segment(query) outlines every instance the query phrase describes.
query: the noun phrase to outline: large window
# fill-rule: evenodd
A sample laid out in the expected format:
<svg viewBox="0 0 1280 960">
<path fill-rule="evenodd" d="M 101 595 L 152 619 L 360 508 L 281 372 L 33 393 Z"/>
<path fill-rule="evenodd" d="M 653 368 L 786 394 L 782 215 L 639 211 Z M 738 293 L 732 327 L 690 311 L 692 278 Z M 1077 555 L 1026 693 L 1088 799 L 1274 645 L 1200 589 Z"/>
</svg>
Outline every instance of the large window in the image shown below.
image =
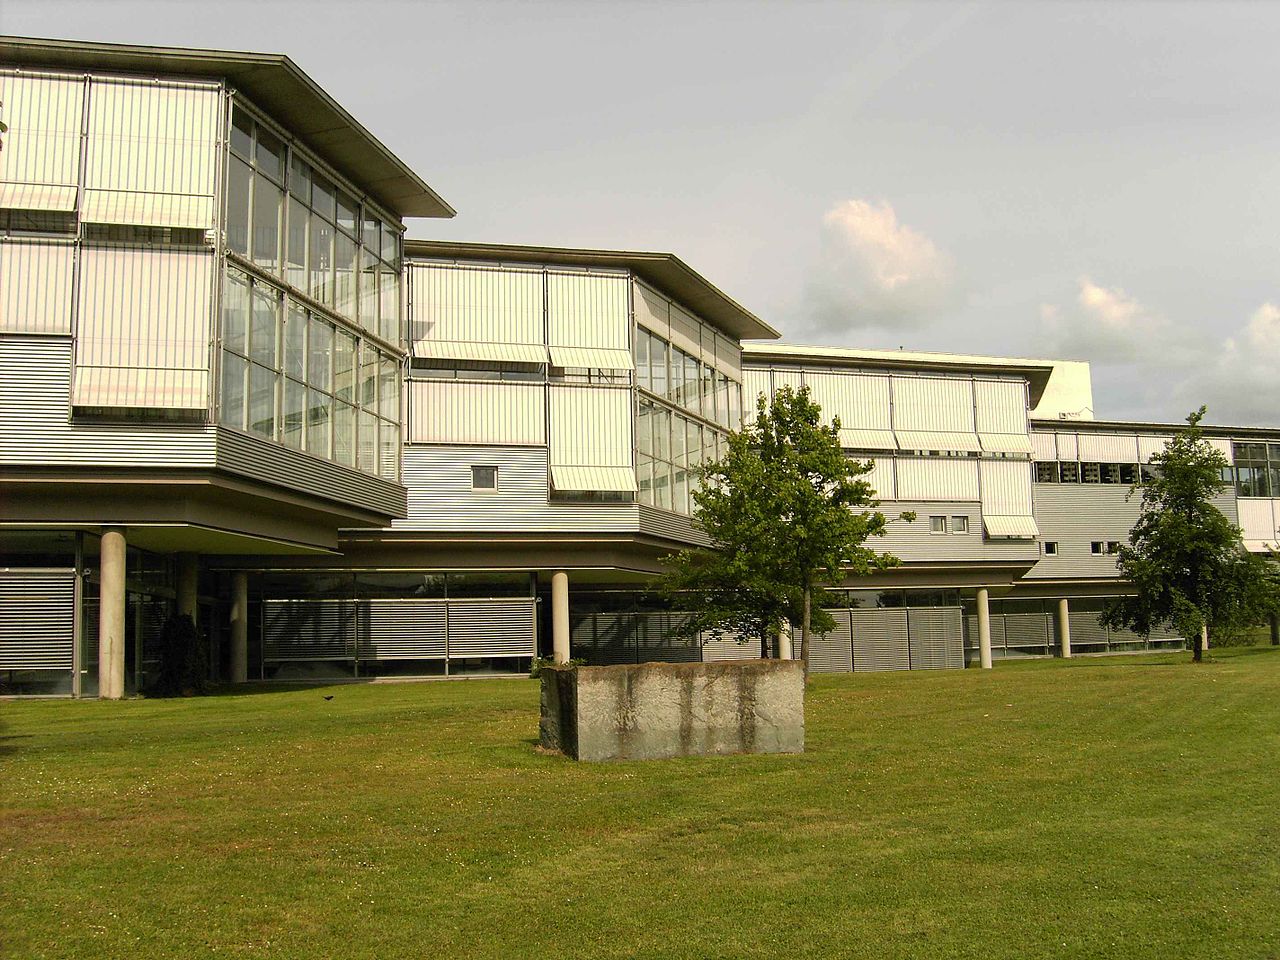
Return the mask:
<svg viewBox="0 0 1280 960">
<path fill-rule="evenodd" d="M 642 398 L 637 409 L 637 478 L 639 502 L 684 514 L 691 514 L 694 506 L 692 496 L 697 487 L 697 469 L 706 462 L 718 458 L 725 450 L 725 439 L 722 433 L 664 406 Z"/>
<path fill-rule="evenodd" d="M 400 339 L 400 307 L 401 237 L 398 227 L 385 221 L 241 109 L 233 110 L 228 166 L 226 232 L 228 248 L 294 289 L 384 340 L 397 344 Z"/>
<path fill-rule="evenodd" d="M 723 428 L 736 429 L 741 425 L 741 386 L 725 374 L 691 356 L 672 344 L 644 329 L 638 329 L 636 344 L 637 383 L 641 388 L 670 403 Z"/>
<path fill-rule="evenodd" d="M 233 268 L 228 270 L 223 295 L 222 358 L 219 423 L 243 430 L 309 454 L 391 480 L 398 480 L 400 435 L 399 412 L 399 359 L 265 282 Z"/>
<path fill-rule="evenodd" d="M 1233 444 L 1234 478 L 1237 495 L 1241 497 L 1280 497 L 1280 443 L 1257 442 L 1238 442 Z"/>
</svg>

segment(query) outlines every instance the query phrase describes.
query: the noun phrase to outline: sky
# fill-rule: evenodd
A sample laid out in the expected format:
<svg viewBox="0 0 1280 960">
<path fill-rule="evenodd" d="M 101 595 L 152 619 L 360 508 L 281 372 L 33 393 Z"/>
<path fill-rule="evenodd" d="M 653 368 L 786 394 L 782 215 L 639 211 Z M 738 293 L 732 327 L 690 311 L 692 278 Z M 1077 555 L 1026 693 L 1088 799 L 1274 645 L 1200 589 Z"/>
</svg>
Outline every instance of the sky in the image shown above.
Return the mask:
<svg viewBox="0 0 1280 960">
<path fill-rule="evenodd" d="M 286 53 L 459 211 L 456 220 L 409 220 L 410 237 L 668 251 L 676 254 L 791 342 L 1089 360 L 1098 418 L 1177 421 L 1203 403 L 1215 423 L 1280 425 L 1280 56 L 1280 4 L 1001 3 L 423 2 L 189 2 L 0 0 L 0 34 Z"/>
</svg>

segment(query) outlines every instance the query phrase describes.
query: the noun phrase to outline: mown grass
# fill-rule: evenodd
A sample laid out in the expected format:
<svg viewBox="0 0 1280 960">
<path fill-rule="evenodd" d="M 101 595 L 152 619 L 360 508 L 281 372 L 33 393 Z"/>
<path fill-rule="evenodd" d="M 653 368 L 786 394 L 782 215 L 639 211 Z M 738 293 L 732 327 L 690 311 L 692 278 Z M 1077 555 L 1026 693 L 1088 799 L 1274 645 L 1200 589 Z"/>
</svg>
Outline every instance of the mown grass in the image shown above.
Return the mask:
<svg viewBox="0 0 1280 960">
<path fill-rule="evenodd" d="M 534 682 L 506 680 L 274 690 L 189 700 L 0 703 L 0 955 L 18 957 L 913 957 L 1275 957 L 1280 946 L 1280 650 L 1225 650 L 1198 668 L 1184 654 L 997 665 L 993 672 L 816 677 L 807 700 L 807 753 L 586 766 L 535 752 L 537 692 Z"/>
</svg>

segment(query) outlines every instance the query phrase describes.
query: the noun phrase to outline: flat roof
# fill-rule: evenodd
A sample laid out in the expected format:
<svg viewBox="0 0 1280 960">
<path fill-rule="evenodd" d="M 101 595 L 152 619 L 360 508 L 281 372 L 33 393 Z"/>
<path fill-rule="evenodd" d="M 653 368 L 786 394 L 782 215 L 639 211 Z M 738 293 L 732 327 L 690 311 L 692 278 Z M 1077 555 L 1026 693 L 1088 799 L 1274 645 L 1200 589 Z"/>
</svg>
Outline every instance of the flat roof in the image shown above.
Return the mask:
<svg viewBox="0 0 1280 960">
<path fill-rule="evenodd" d="M 0 66 L 110 72 L 150 76 L 224 78 L 228 85 L 246 94 L 249 99 L 387 209 L 403 217 L 452 217 L 457 212 L 286 55 L 0 36 Z"/>
<path fill-rule="evenodd" d="M 1164 434 L 1175 433 L 1188 427 L 1185 421 L 1174 423 L 1150 421 L 1092 420 L 1052 419 L 1033 418 L 1030 423 L 1033 430 L 1055 429 L 1082 432 L 1148 432 Z M 1217 437 L 1221 436 L 1269 439 L 1280 439 L 1280 427 L 1233 426 L 1201 423 L 1201 431 L 1207 435 Z"/>
<path fill-rule="evenodd" d="M 950 373 L 967 373 L 1014 374 L 1026 379 L 1030 387 L 1030 399 L 1032 408 L 1038 403 L 1054 369 L 1054 361 L 1046 360 L 892 350 L 875 350 L 806 345 L 763 343 L 743 343 L 744 361 L 774 361 L 795 364 L 814 362 L 829 366 L 869 367 Z"/>
<path fill-rule="evenodd" d="M 626 269 L 737 339 L 770 339 L 780 337 L 779 332 L 743 307 L 671 253 L 625 251 L 406 239 L 404 253 L 408 257 L 558 266 L 596 267 Z"/>
</svg>

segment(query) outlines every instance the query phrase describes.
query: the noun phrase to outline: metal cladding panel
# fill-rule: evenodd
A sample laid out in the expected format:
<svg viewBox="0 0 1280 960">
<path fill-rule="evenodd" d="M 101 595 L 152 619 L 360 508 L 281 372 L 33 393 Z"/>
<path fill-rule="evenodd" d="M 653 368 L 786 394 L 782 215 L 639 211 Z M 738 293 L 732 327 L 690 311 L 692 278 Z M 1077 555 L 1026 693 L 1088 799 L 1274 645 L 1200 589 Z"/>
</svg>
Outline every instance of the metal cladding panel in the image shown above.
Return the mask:
<svg viewBox="0 0 1280 960">
<path fill-rule="evenodd" d="M 1002 616 L 1007 647 L 1030 647 L 1047 648 L 1049 644 L 1056 641 L 1055 636 L 1056 626 L 1052 613 L 1006 613 Z"/>
<path fill-rule="evenodd" d="M 547 271 L 546 278 L 547 325 L 548 345 L 556 346 L 624 351 L 630 359 L 630 311 L 628 278 L 626 274 L 607 274 L 563 273 Z"/>
<path fill-rule="evenodd" d="M 695 358 L 701 358 L 704 354 L 702 339 L 702 326 L 696 318 L 673 302 L 670 306 L 670 333 L 669 338 L 672 344 Z M 708 359 L 713 359 L 714 350 L 712 350 Z"/>
<path fill-rule="evenodd" d="M 1172 436 L 1161 436 L 1139 435 L 1137 438 L 1139 463 L 1148 463 L 1152 456 L 1163 452 L 1168 441 L 1172 440 Z"/>
<path fill-rule="evenodd" d="M 1084 462 L 1138 463 L 1139 459 L 1137 439 L 1136 435 L 1079 433 L 1078 438 L 1079 459 Z"/>
<path fill-rule="evenodd" d="M 498 344 L 519 346 L 528 355 L 537 350 L 538 362 L 546 362 L 544 324 L 544 284 L 542 270 L 514 267 L 489 267 L 409 262 L 407 266 L 409 337 L 414 345 L 414 355 L 422 357 L 441 356 L 457 359 L 490 359 L 486 357 L 456 356 L 448 350 L 448 344 Z M 517 360 L 526 358 L 522 355 L 502 358 Z"/>
<path fill-rule="evenodd" d="M 511 600 L 448 601 L 448 653 L 450 659 L 485 657 L 533 657 L 537 655 L 536 642 L 536 601 L 532 599 L 515 599 Z"/>
<path fill-rule="evenodd" d="M 0 572 L 0 670 L 69 670 L 73 669 L 75 571 L 43 573 Z"/>
<path fill-rule="evenodd" d="M 854 608 L 849 611 L 852 627 L 852 646 L 853 668 L 855 672 L 878 672 L 908 670 L 911 666 L 911 654 L 909 640 L 907 611 L 903 609 L 879 608 Z"/>
<path fill-rule="evenodd" d="M 80 180 L 81 132 L 85 86 L 84 78 L 76 78 L 0 72 L 0 102 L 3 106 L 3 118 L 9 129 L 4 136 L 4 149 L 0 151 L 0 206 L 20 209 L 75 210 L 75 189 Z"/>
<path fill-rule="evenodd" d="M 358 646 L 360 660 L 443 660 L 446 655 L 446 611 L 444 601 L 369 599 L 360 602 L 358 612 Z"/>
<path fill-rule="evenodd" d="M 1215 449 L 1222 453 L 1229 464 L 1234 463 L 1234 458 L 1233 444 L 1230 439 L 1214 437 L 1206 437 L 1205 440 Z"/>
<path fill-rule="evenodd" d="M 711 541 L 706 533 L 694 526 L 692 518 L 650 506 L 639 504 L 638 509 L 638 528 L 639 532 L 663 537 L 669 539 L 700 546 L 711 546 Z"/>
<path fill-rule="evenodd" d="M 894 429 L 900 431 L 951 433 L 975 433 L 973 381 L 968 379 L 915 376 L 894 376 L 892 380 Z"/>
<path fill-rule="evenodd" d="M 347 600 L 281 600 L 265 599 L 262 603 L 262 655 L 264 661 L 273 662 L 296 660 L 349 660 L 355 658 L 356 632 L 356 602 Z"/>
<path fill-rule="evenodd" d="M 1077 435 L 1073 433 L 1055 433 L 1058 454 L 1056 459 L 1064 461 L 1079 460 L 1079 447 Z"/>
<path fill-rule="evenodd" d="M 891 432 L 890 377 L 849 372 L 806 372 L 804 378 L 814 401 L 821 406 L 823 419 L 828 422 L 835 416 L 840 418 L 842 428 L 881 432 Z"/>
<path fill-rule="evenodd" d="M 779 392 L 786 387 L 790 387 L 794 392 L 798 392 L 804 387 L 804 373 L 799 370 L 787 370 L 773 369 L 772 374 L 772 391 L 771 396 Z"/>
<path fill-rule="evenodd" d="M 809 671 L 816 673 L 838 673 L 851 672 L 853 668 L 851 633 L 849 611 L 845 609 L 831 609 L 824 611 L 832 616 L 836 624 L 835 628 L 827 634 L 813 634 L 809 641 Z M 800 631 L 796 628 L 794 634 L 793 649 L 799 651 Z"/>
<path fill-rule="evenodd" d="M 973 385 L 976 429 L 978 433 L 1027 435 L 1029 428 L 1028 420 L 1026 383 L 1022 380 L 990 380 L 976 379 Z"/>
<path fill-rule="evenodd" d="M 217 428 L 216 466 L 220 469 L 272 485 L 281 486 L 338 503 L 394 518 L 405 516 L 406 492 L 399 484 L 293 450 L 263 438 L 226 428 Z"/>
<path fill-rule="evenodd" d="M 709 634 L 702 634 L 702 658 L 704 662 L 749 659 L 759 659 L 761 655 L 761 643 L 759 638 L 741 640 L 736 637 L 725 636 L 721 639 L 712 639 Z"/>
<path fill-rule="evenodd" d="M 638 281 L 633 281 L 633 302 L 632 307 L 637 324 L 666 340 L 670 335 L 670 300 Z"/>
<path fill-rule="evenodd" d="M 757 399 L 762 393 L 767 401 L 771 400 L 772 392 L 769 370 L 747 369 L 743 371 L 743 409 L 745 422 L 749 424 L 754 422 L 757 408 Z"/>
<path fill-rule="evenodd" d="M 701 643 L 696 637 L 687 637 L 679 635 L 687 629 L 689 614 L 680 612 L 652 612 L 635 614 L 635 637 L 637 662 L 696 662 L 702 659 Z"/>
<path fill-rule="evenodd" d="M 1006 625 L 1003 617 L 993 613 L 989 620 L 992 648 L 1005 648 L 1007 638 Z M 965 620 L 966 643 L 970 647 L 976 649 L 979 645 L 979 629 L 976 615 L 966 615 Z"/>
<path fill-rule="evenodd" d="M 1114 555 L 1095 555 L 1091 553 L 1091 542 L 1127 541 L 1130 529 L 1138 517 L 1141 505 L 1139 496 L 1128 497 L 1129 487 L 1121 485 L 1060 484 L 1033 484 L 1035 515 L 1042 540 L 1058 542 L 1058 555 L 1042 557 L 1026 576 L 1031 579 L 1050 577 L 1118 579 Z"/>
<path fill-rule="evenodd" d="M 742 366 L 742 352 L 740 343 L 716 332 L 715 339 L 715 355 L 714 364 L 718 370 L 724 373 L 732 380 L 741 382 L 744 374 Z"/>
<path fill-rule="evenodd" d="M 408 440 L 414 443 L 476 443 L 506 445 L 544 445 L 546 441 L 545 386 L 539 383 L 493 382 L 474 383 L 442 380 L 410 380 L 408 384 Z"/>
<path fill-rule="evenodd" d="M 215 454 L 215 431 L 209 425 L 72 423 L 70 415 L 71 341 L 65 337 L 20 336 L 0 336 L 0 463 L 52 465 L 213 467 Z"/>
<path fill-rule="evenodd" d="M 212 252 L 85 246 L 81 251 L 73 406 L 156 408 L 203 410 L 209 406 L 211 320 L 214 259 Z"/>
<path fill-rule="evenodd" d="M 85 190 L 155 195 L 154 201 L 130 202 L 126 197 L 102 201 L 108 208 L 134 216 L 159 218 L 129 221 L 142 224 L 171 225 L 165 218 L 199 216 L 204 222 L 183 222 L 182 226 L 213 228 L 218 224 L 213 205 L 222 113 L 221 92 L 217 86 L 161 81 L 103 80 L 91 79 L 85 179 Z M 177 196 L 206 199 L 185 207 Z"/>
<path fill-rule="evenodd" d="M 963 613 L 960 607 L 935 607 L 931 608 L 912 608 L 907 611 L 911 653 L 911 666 L 912 670 L 929 669 L 958 669 L 964 667 L 964 634 Z"/>
<path fill-rule="evenodd" d="M 550 441 L 551 463 L 556 466 L 582 466 L 633 467 L 632 392 L 629 388 L 597 387 L 555 384 L 550 387 Z"/>
<path fill-rule="evenodd" d="M 1097 612 L 1070 610 L 1069 617 L 1071 640 L 1073 647 L 1079 646 L 1105 644 L 1107 640 L 1106 631 L 1099 620 Z"/>
<path fill-rule="evenodd" d="M 877 498 L 883 500 L 893 500 L 897 498 L 893 460 L 889 458 L 870 458 L 868 462 L 875 464 L 872 471 L 864 476 L 865 480 L 870 483 L 875 492 Z"/>
<path fill-rule="evenodd" d="M 452 532 L 554 531 L 559 532 L 636 532 L 639 522 L 635 503 L 598 503 L 548 502 L 549 475 L 548 454 L 545 447 L 443 446 L 407 446 L 403 452 L 403 478 L 408 491 L 407 519 L 392 521 L 395 529 Z M 497 491 L 472 490 L 472 465 L 497 466 Z"/>
<path fill-rule="evenodd" d="M 979 480 L 978 461 L 969 459 L 940 457 L 921 458 L 901 457 L 896 460 L 897 478 L 897 496 L 899 500 L 979 501 Z"/>
<path fill-rule="evenodd" d="M 1059 460 L 1055 435 L 1051 433 L 1045 433 L 1033 432 L 1030 436 L 1033 458 L 1037 461 L 1054 461 Z"/>
<path fill-rule="evenodd" d="M 75 252 L 72 242 L 0 240 L 0 331 L 13 332 L 70 335 L 72 323 L 72 282 Z"/>
<path fill-rule="evenodd" d="M 984 516 L 1021 517 L 1030 519 L 1034 516 L 1033 499 L 1032 466 L 1030 462 L 1019 460 L 984 460 L 979 462 L 979 474 L 982 509 Z"/>
<path fill-rule="evenodd" d="M 1242 498 L 1237 500 L 1237 508 L 1240 526 L 1243 532 L 1243 539 L 1273 543 L 1277 541 L 1277 527 L 1279 526 L 1276 507 L 1278 501 L 1271 499 Z"/>
</svg>

